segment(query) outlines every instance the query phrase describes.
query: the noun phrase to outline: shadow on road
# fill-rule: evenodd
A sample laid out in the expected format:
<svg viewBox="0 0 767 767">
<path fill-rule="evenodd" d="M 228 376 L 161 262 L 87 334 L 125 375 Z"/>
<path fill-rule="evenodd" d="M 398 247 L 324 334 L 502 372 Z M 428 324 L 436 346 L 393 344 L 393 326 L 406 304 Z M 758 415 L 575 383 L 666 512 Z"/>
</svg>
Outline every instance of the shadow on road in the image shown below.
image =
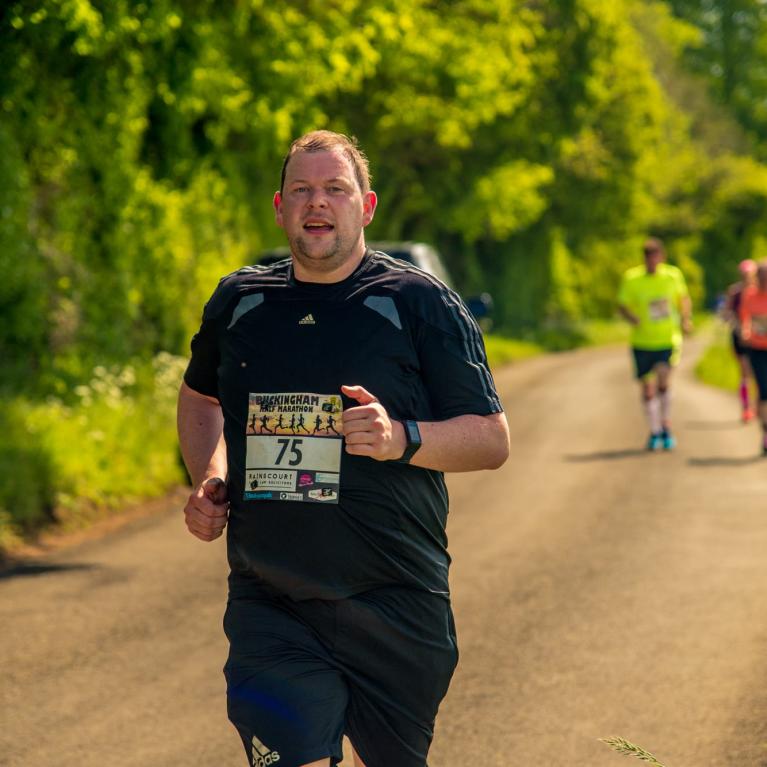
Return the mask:
<svg viewBox="0 0 767 767">
<path fill-rule="evenodd" d="M 767 465 L 767 460 L 762 456 L 758 454 L 751 456 L 739 457 L 723 456 L 719 456 L 696 458 L 690 458 L 688 462 L 690 466 L 702 467 L 717 466 L 744 466 L 753 464 L 763 462 Z"/>
<path fill-rule="evenodd" d="M 615 460 L 640 456 L 648 455 L 648 450 L 641 448 L 630 448 L 632 449 L 610 450 L 579 454 L 565 455 L 564 460 L 571 462 L 581 462 Z"/>
<path fill-rule="evenodd" d="M 726 420 L 709 420 L 689 421 L 685 423 L 685 427 L 690 430 L 705 431 L 730 430 L 743 429 L 743 424 L 740 420 L 732 419 Z"/>
<path fill-rule="evenodd" d="M 28 563 L 11 563 L 6 565 L 0 569 L 0 581 L 18 577 L 26 577 L 43 575 L 56 572 L 77 571 L 86 571 L 95 569 L 99 566 L 90 564 L 47 564 L 30 562 Z"/>
</svg>

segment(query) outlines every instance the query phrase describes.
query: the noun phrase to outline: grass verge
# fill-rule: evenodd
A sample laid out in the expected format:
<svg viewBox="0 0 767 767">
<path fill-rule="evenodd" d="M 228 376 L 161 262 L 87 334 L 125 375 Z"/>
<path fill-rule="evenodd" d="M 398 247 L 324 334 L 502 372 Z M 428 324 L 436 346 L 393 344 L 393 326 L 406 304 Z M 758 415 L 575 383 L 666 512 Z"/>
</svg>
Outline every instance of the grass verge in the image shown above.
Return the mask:
<svg viewBox="0 0 767 767">
<path fill-rule="evenodd" d="M 580 347 L 627 343 L 629 338 L 629 329 L 626 323 L 618 320 L 585 320 L 575 324 L 563 325 L 548 325 L 537 330 L 524 339 L 508 337 L 502 334 L 486 333 L 484 337 L 489 364 L 492 368 L 544 353 L 568 350 Z"/>
<path fill-rule="evenodd" d="M 157 496 L 186 480 L 176 449 L 175 400 L 186 360 L 161 353 L 152 362 L 137 366 L 94 368 L 91 379 L 62 398 L 52 396 L 41 402 L 15 396 L 0 402 L 0 428 L 4 437 L 0 445 L 0 458 L 7 470 L 0 474 L 0 557 L 47 529 L 56 528 L 64 532 L 80 529 L 130 503 Z"/>
<path fill-rule="evenodd" d="M 723 323 L 719 323 L 711 329 L 712 339 L 700 357 L 695 367 L 695 376 L 704 383 L 730 391 L 737 391 L 740 380 L 740 372 L 731 348 L 729 329 Z"/>
</svg>

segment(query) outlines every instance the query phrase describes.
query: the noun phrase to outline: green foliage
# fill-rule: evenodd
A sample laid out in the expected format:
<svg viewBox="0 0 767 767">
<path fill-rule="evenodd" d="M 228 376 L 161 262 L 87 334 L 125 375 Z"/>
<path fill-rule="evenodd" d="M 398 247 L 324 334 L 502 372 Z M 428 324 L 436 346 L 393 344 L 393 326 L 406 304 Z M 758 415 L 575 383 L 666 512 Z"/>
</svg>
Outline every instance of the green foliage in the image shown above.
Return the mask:
<svg viewBox="0 0 767 767">
<path fill-rule="evenodd" d="M 738 364 L 733 353 L 729 338 L 729 330 L 721 323 L 715 333 L 714 338 L 704 351 L 696 363 L 695 370 L 696 377 L 707 384 L 735 392 L 738 388 L 740 381 L 740 373 Z"/>
<path fill-rule="evenodd" d="M 767 157 L 767 72 L 764 65 L 767 48 L 767 8 L 761 0 L 670 0 L 670 5 L 678 16 L 690 22 L 698 31 L 698 37 L 687 46 L 686 57 L 688 62 L 705 75 L 718 99 L 730 108 L 731 112 L 750 134 L 762 158 Z"/>
<path fill-rule="evenodd" d="M 129 501 L 154 496 L 183 481 L 185 476 L 177 455 L 174 412 L 176 396 L 185 360 L 161 352 L 150 363 L 94 368 L 88 383 L 77 386 L 67 400 L 51 396 L 41 403 L 21 397 L 6 398 L 0 408 L 0 425 L 4 437 L 0 447 L 0 456 L 9 469 L 0 478 L 0 548 L 17 537 L 31 534 L 53 520 L 65 528 L 77 528 L 107 510 Z"/>
<path fill-rule="evenodd" d="M 647 40 L 665 39 L 673 51 L 694 40 L 693 26 L 674 21 L 664 6 L 627 0 L 562 0 L 532 5 L 516 0 L 455 0 L 448 8 L 421 0 L 294 4 L 284 9 L 253 1 L 228 9 L 209 0 L 192 5 L 175 0 L 147 4 L 46 1 L 34 9 L 15 1 L 1 17 L 4 130 L 0 143 L 8 148 L 2 175 L 21 185 L 12 217 L 14 248 L 27 247 L 30 258 L 13 260 L 15 294 L 26 296 L 28 369 L 44 369 L 61 357 L 119 361 L 165 349 L 181 354 L 217 276 L 253 259 L 260 248 L 279 241 L 270 206 L 281 157 L 290 138 L 309 128 L 326 126 L 356 134 L 370 155 L 382 204 L 370 237 L 427 239 L 444 247 L 462 286 L 481 289 L 491 282 L 508 329 L 522 329 L 545 318 L 559 322 L 607 313 L 622 269 L 636 257 L 636 244 L 651 228 L 675 235 L 699 228 L 701 157 L 657 77 Z M 534 256 L 534 284 L 530 288 L 516 275 L 528 274 Z"/>
<path fill-rule="evenodd" d="M 708 296 L 715 296 L 737 279 L 737 264 L 741 259 L 761 256 L 764 239 L 767 235 L 767 168 L 746 157 L 724 156 L 711 164 L 703 189 L 708 192 L 708 203 L 705 209 L 705 225 L 702 229 L 700 245 L 695 255 L 705 273 L 705 288 Z"/>
<path fill-rule="evenodd" d="M 0 547 L 4 538 L 14 531 L 24 535 L 52 519 L 55 500 L 54 489 L 56 482 L 55 470 L 50 452 L 36 439 L 28 427 L 28 414 L 30 403 L 17 399 L 3 402 L 0 411 L 0 426 L 3 436 L 0 446 L 0 457 L 6 470 L 0 476 Z"/>
<path fill-rule="evenodd" d="M 488 334 L 483 338 L 490 367 L 494 369 L 506 364 L 542 354 L 546 350 L 541 346 L 533 342 L 510 338 L 495 334 Z"/>
<path fill-rule="evenodd" d="M 457 204 L 453 217 L 453 225 L 469 244 L 485 236 L 498 241 L 503 241 L 515 232 L 526 228 L 540 219 L 548 204 L 545 188 L 554 179 L 551 167 L 531 164 L 523 161 L 517 161 L 495 167 L 485 176 L 477 180 L 474 187 L 464 200 Z"/>
<path fill-rule="evenodd" d="M 684 50 L 708 51 L 721 4 L 707 0 L 705 19 L 691 2 L 652 0 L 553 0 L 541 4 L 518 0 L 336 0 L 281 4 L 174 0 L 96 2 L 92 0 L 9 0 L 0 11 L 0 303 L 5 321 L 0 329 L 0 391 L 17 415 L 6 415 L 9 434 L 39 427 L 25 462 L 51 487 L 18 516 L 43 520 L 68 502 L 63 477 L 83 476 L 76 491 L 97 505 L 127 492 L 122 479 L 98 480 L 108 467 L 125 476 L 106 423 L 129 433 L 128 405 L 84 404 L 73 392 L 91 381 L 94 367 L 124 368 L 163 352 L 182 356 L 217 279 L 283 239 L 273 220 L 271 201 L 288 141 L 310 128 L 326 127 L 357 135 L 370 158 L 380 202 L 370 239 L 422 239 L 441 248 L 461 290 L 492 290 L 499 330 L 533 337 L 554 348 L 587 342 L 586 319 L 612 316 L 620 273 L 638 261 L 642 239 L 651 232 L 666 238 L 671 260 L 683 267 L 697 303 L 708 301 L 728 283 L 737 259 L 767 250 L 767 170 L 746 155 L 748 143 L 718 111 L 680 61 Z M 763 15 L 755 1 L 738 0 L 748 23 L 738 27 L 751 68 L 739 68 L 731 99 L 743 117 L 748 95 L 762 94 Z M 76 432 L 81 417 L 105 438 L 89 441 L 88 466 L 69 467 L 64 445 L 91 432 Z M 761 130 L 760 98 L 741 121 L 752 132 Z M 123 452 L 141 467 L 139 430 Z M 176 471 L 158 458 L 162 478 Z M 51 432 L 38 425 L 47 420 L 63 424 Z M 125 397 L 144 407 L 140 390 Z"/>
<path fill-rule="evenodd" d="M 0 120 L 0 192 L 0 273 L 4 276 L 0 282 L 0 315 L 5 319 L 0 325 L 0 355 L 6 375 L 15 378 L 23 378 L 35 371 L 30 358 L 41 356 L 44 351 L 46 328 L 45 307 L 47 298 L 41 262 L 34 258 L 33 240 L 27 228 L 27 214 L 31 198 L 28 177 L 19 146 Z M 54 307 L 54 316 L 58 307 Z"/>
</svg>

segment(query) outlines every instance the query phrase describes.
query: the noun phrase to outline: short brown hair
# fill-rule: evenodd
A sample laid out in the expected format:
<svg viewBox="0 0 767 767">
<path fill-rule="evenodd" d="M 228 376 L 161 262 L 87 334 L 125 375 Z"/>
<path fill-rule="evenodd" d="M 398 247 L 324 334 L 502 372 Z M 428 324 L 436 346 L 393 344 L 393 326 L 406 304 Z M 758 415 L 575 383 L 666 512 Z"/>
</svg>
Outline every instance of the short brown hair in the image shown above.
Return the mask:
<svg viewBox="0 0 767 767">
<path fill-rule="evenodd" d="M 300 152 L 314 152 L 339 150 L 349 159 L 353 166 L 356 179 L 362 192 L 367 193 L 370 189 L 371 178 L 368 159 L 359 147 L 356 138 L 326 130 L 316 130 L 308 133 L 293 141 L 285 157 L 282 165 L 280 191 L 284 189 L 287 165 L 292 156 Z"/>
</svg>

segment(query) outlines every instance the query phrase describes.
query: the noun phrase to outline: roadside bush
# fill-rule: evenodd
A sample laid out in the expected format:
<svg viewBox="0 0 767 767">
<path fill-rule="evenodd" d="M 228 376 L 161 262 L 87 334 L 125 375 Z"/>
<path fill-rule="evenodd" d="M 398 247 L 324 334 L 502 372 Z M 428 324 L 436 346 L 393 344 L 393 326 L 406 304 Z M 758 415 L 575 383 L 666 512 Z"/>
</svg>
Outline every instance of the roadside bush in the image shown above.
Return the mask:
<svg viewBox="0 0 767 767">
<path fill-rule="evenodd" d="M 64 529 L 76 528 L 124 503 L 158 495 L 184 479 L 183 469 L 177 457 L 175 419 L 175 402 L 185 359 L 161 352 L 151 362 L 138 365 L 95 367 L 89 380 L 60 397 L 51 397 L 40 403 L 17 398 L 2 403 L 0 425 L 4 434 L 0 455 L 6 470 L 0 477 L 0 549 L 10 546 L 20 536 L 28 538 L 54 521 Z"/>
<path fill-rule="evenodd" d="M 0 460 L 3 470 L 0 474 L 0 550 L 15 542 L 19 537 L 52 521 L 53 513 L 55 479 L 54 470 L 50 454 L 29 432 L 27 426 L 28 406 L 22 400 L 3 403 L 0 409 L 0 428 L 3 438 L 0 442 Z"/>
</svg>

